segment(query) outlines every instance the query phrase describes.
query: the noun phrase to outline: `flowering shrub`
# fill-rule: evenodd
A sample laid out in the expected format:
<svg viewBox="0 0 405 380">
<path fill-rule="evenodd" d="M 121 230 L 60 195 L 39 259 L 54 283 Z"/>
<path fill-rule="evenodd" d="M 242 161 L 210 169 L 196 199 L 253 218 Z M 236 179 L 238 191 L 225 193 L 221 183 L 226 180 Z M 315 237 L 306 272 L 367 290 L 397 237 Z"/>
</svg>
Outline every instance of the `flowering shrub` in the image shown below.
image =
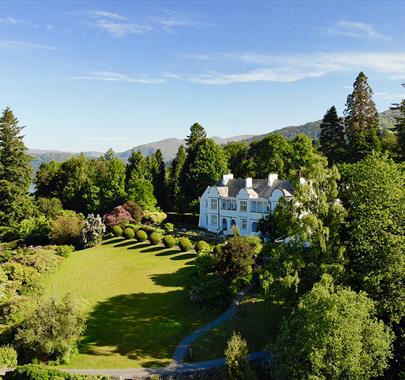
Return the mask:
<svg viewBox="0 0 405 380">
<path fill-rule="evenodd" d="M 85 221 L 84 226 L 80 234 L 79 241 L 81 247 L 85 248 L 92 247 L 100 243 L 104 234 L 106 230 L 106 227 L 99 215 L 95 216 L 93 214 L 89 214 Z"/>
<path fill-rule="evenodd" d="M 111 212 L 104 215 L 103 217 L 103 221 L 106 226 L 110 228 L 117 225 L 125 225 L 129 222 L 133 220 L 133 218 L 130 212 L 126 210 L 123 206 L 119 206 L 115 208 Z"/>
<path fill-rule="evenodd" d="M 134 222 L 137 224 L 140 222 L 143 216 L 143 211 L 141 207 L 136 202 L 130 201 L 126 201 L 122 206 L 124 209 L 130 213 L 132 217 Z"/>
</svg>

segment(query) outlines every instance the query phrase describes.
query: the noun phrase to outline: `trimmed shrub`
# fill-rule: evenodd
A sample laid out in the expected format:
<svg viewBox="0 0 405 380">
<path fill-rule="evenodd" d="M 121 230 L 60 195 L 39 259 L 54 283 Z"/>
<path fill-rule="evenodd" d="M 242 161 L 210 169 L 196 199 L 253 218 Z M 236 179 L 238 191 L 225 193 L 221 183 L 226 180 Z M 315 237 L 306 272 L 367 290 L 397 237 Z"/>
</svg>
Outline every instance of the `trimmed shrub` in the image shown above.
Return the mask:
<svg viewBox="0 0 405 380">
<path fill-rule="evenodd" d="M 1 346 L 0 349 L 0 368 L 13 368 L 17 366 L 17 352 L 12 347 L 7 345 L 8 346 Z"/>
<path fill-rule="evenodd" d="M 148 238 L 148 237 L 145 231 L 141 230 L 138 230 L 136 233 L 136 237 L 138 241 L 143 242 L 147 240 Z"/>
<path fill-rule="evenodd" d="M 115 237 L 119 237 L 122 236 L 123 232 L 122 228 L 120 227 L 122 226 L 116 225 L 112 227 L 111 226 L 111 230 Z"/>
<path fill-rule="evenodd" d="M 182 252 L 186 252 L 191 250 L 192 248 L 193 250 L 193 245 L 190 240 L 186 237 L 184 237 L 179 240 L 179 246 Z"/>
<path fill-rule="evenodd" d="M 133 239 L 135 235 L 135 233 L 132 228 L 128 227 L 126 228 L 125 228 L 123 232 L 123 237 L 124 235 L 125 239 Z"/>
<path fill-rule="evenodd" d="M 156 245 L 160 244 L 162 240 L 162 236 L 158 233 L 157 232 L 153 232 L 149 237 L 151 244 Z"/>
<path fill-rule="evenodd" d="M 132 215 L 133 220 L 136 224 L 140 222 L 143 216 L 143 211 L 141 207 L 135 202 L 132 201 L 128 201 L 124 203 L 122 207 Z"/>
<path fill-rule="evenodd" d="M 14 371 L 5 373 L 4 380 L 109 380 L 112 378 L 108 376 L 77 375 L 71 374 L 60 370 L 39 365 L 27 364 L 29 365 L 17 366 Z"/>
<path fill-rule="evenodd" d="M 146 232 L 149 237 L 156 229 L 155 228 L 155 227 L 148 225 L 144 225 L 142 229 Z"/>
<path fill-rule="evenodd" d="M 163 223 L 163 222 L 167 217 L 167 216 L 164 212 L 158 211 L 151 211 L 145 210 L 143 219 L 157 225 Z"/>
<path fill-rule="evenodd" d="M 172 232 L 174 231 L 174 227 L 173 223 L 170 223 L 168 222 L 163 224 L 163 229 L 167 232 Z"/>
<path fill-rule="evenodd" d="M 209 252 L 211 248 L 209 244 L 206 242 L 202 240 L 201 240 L 196 244 L 195 249 L 197 253 L 200 253 L 204 251 Z"/>
<path fill-rule="evenodd" d="M 172 235 L 165 235 L 163 239 L 163 243 L 166 248 L 171 248 L 175 246 L 176 245 L 176 241 Z"/>
<path fill-rule="evenodd" d="M 57 246 L 55 249 L 55 253 L 59 256 L 66 257 L 70 256 L 74 251 L 75 250 L 74 246 L 70 245 L 60 245 L 62 246 Z"/>
</svg>

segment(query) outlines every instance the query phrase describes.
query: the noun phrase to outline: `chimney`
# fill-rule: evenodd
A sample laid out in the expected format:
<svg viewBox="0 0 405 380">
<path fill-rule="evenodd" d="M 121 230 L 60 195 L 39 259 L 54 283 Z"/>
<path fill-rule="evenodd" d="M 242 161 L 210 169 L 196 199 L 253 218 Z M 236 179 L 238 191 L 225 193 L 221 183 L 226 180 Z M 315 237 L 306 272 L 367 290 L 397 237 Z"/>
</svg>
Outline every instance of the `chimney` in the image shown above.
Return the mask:
<svg viewBox="0 0 405 380">
<path fill-rule="evenodd" d="M 228 173 L 228 174 L 223 175 L 222 182 L 222 186 L 226 186 L 229 180 L 233 179 L 233 175 L 232 173 Z"/>
<path fill-rule="evenodd" d="M 276 173 L 270 173 L 268 176 L 268 186 L 271 187 L 274 183 L 277 179 L 278 181 L 278 174 Z"/>
<path fill-rule="evenodd" d="M 253 178 L 249 177 L 245 179 L 245 187 L 248 188 L 252 188 L 252 179 Z"/>
</svg>

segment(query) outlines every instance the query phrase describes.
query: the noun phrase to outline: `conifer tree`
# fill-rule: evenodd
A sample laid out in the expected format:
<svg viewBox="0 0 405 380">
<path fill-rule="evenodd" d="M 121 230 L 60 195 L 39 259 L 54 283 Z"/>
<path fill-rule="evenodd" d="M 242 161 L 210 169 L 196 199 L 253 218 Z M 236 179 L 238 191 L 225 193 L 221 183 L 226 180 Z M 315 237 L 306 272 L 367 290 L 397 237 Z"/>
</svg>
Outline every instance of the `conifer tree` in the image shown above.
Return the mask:
<svg viewBox="0 0 405 380">
<path fill-rule="evenodd" d="M 391 108 L 400 112 L 400 114 L 397 118 L 397 122 L 396 124 L 395 131 L 397 136 L 399 149 L 401 158 L 403 160 L 405 160 L 405 99 L 403 99 L 400 104 L 396 104 Z M 405 83 L 401 85 L 405 88 Z"/>
<path fill-rule="evenodd" d="M 166 170 L 164 161 L 162 153 L 159 148 L 155 153 L 152 158 L 153 166 L 151 169 L 152 182 L 154 189 L 154 194 L 159 206 L 163 209 L 166 209 L 167 205 L 166 192 Z"/>
<path fill-rule="evenodd" d="M 126 186 L 128 187 L 129 183 L 133 180 L 140 179 L 145 179 L 147 176 L 147 163 L 145 158 L 141 152 L 133 150 L 129 158 L 128 157 L 128 162 L 126 168 Z"/>
<path fill-rule="evenodd" d="M 183 194 L 181 190 L 180 180 L 183 170 L 184 165 L 186 160 L 186 150 L 182 144 L 178 149 L 176 156 L 172 162 L 170 171 L 169 194 L 169 208 L 174 211 L 184 211 L 184 198 Z"/>
<path fill-rule="evenodd" d="M 346 135 L 348 139 L 349 149 L 349 153 L 352 161 L 356 161 L 360 160 L 374 151 L 380 151 L 380 142 L 378 134 L 378 126 L 379 122 L 378 113 L 372 97 L 373 92 L 367 81 L 367 76 L 361 71 L 353 84 L 353 92 L 348 95 L 346 103 L 345 116 Z"/>
<path fill-rule="evenodd" d="M 346 146 L 344 131 L 344 125 L 342 119 L 338 117 L 337 112 L 335 106 L 332 106 L 326 113 L 324 117 L 320 126 L 320 149 L 322 153 L 326 156 L 330 167 L 337 163 L 344 161 L 345 156 L 347 147 Z"/>
<path fill-rule="evenodd" d="M 6 108 L 0 118 L 0 224 L 8 226 L 26 216 L 29 210 L 26 206 L 31 201 L 28 196 L 28 192 L 31 181 L 31 158 L 27 153 L 27 149 L 23 141 L 23 137 L 21 133 L 23 129 L 19 124 L 18 120 L 14 115 L 10 108 Z"/>
<path fill-rule="evenodd" d="M 194 123 L 190 128 L 190 135 L 185 139 L 186 143 L 188 149 L 192 148 L 192 146 L 196 144 L 200 141 L 208 137 L 205 130 L 203 126 L 202 126 L 198 123 Z"/>
</svg>

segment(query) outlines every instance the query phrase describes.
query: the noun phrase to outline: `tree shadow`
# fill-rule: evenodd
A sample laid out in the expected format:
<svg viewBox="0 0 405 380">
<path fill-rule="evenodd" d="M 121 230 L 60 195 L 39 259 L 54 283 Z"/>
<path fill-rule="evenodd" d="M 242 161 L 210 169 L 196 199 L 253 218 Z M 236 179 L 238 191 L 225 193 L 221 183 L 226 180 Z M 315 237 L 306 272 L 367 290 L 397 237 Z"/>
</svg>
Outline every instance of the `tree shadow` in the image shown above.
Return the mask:
<svg viewBox="0 0 405 380">
<path fill-rule="evenodd" d="M 140 249 L 145 248 L 150 246 L 150 244 L 145 242 L 141 243 L 137 243 L 127 249 L 138 249 L 136 250 Z"/>
<path fill-rule="evenodd" d="M 195 258 L 197 255 L 194 253 L 185 253 L 183 254 L 174 256 L 169 259 L 172 260 L 187 260 L 193 258 Z"/>
<path fill-rule="evenodd" d="M 113 246 L 116 247 L 123 247 L 132 245 L 136 243 L 136 240 L 130 239 L 132 240 L 127 240 L 119 244 Z"/>
<path fill-rule="evenodd" d="M 107 240 L 103 242 L 102 241 L 102 245 L 108 245 L 116 243 L 121 241 L 125 239 L 122 237 L 115 237 L 117 238 L 112 238 Z"/>
<path fill-rule="evenodd" d="M 141 252 L 144 253 L 151 252 L 155 252 L 160 251 L 164 249 L 164 247 L 160 246 L 153 246 L 151 247 L 146 249 L 142 249 Z"/>
<path fill-rule="evenodd" d="M 177 249 L 169 249 L 155 255 L 156 256 L 168 256 L 179 253 L 179 250 Z"/>
<path fill-rule="evenodd" d="M 223 310 L 201 307 L 189 301 L 186 290 L 179 289 L 169 291 L 165 293 L 138 293 L 115 296 L 99 302 L 88 316 L 87 326 L 79 348 L 81 354 L 105 355 L 106 356 L 119 354 L 139 361 L 140 365 L 145 367 L 158 366 L 170 363 L 170 359 L 177 345 L 184 337 L 214 318 Z M 187 267 L 170 274 L 158 274 L 151 276 L 154 283 L 165 287 L 183 287 L 192 282 L 192 268 Z"/>
</svg>

